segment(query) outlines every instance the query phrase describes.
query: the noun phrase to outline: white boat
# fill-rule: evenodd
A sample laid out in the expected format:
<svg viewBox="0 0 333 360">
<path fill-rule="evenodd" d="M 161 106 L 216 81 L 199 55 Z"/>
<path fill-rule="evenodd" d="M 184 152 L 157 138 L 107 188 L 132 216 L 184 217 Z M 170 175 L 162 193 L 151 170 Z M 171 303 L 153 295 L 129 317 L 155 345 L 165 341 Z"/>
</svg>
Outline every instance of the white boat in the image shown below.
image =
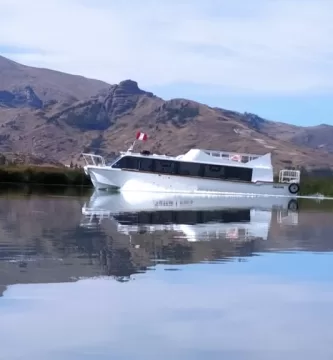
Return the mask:
<svg viewBox="0 0 333 360">
<path fill-rule="evenodd" d="M 101 190 L 124 190 L 156 192 L 189 193 L 208 193 L 254 194 L 280 196 L 296 195 L 299 191 L 300 171 L 286 169 L 279 171 L 279 182 L 274 182 L 274 175 L 270 152 L 265 155 L 245 154 L 198 149 L 191 149 L 187 153 L 175 157 L 165 155 L 151 154 L 148 150 L 137 153 L 133 152 L 134 142 L 130 149 L 125 152 L 121 152 L 119 157 L 109 165 L 101 155 L 82 153 L 86 163 L 83 170 L 89 176 L 95 188 Z"/>
<path fill-rule="evenodd" d="M 182 233 L 188 241 L 200 241 L 214 238 L 235 241 L 249 241 L 255 239 L 267 240 L 271 223 L 273 211 L 277 216 L 279 222 L 297 224 L 298 206 L 297 200 L 284 197 L 268 197 L 212 196 L 169 194 L 153 194 L 133 192 L 124 192 L 112 195 L 96 191 L 82 209 L 83 218 L 80 226 L 91 228 L 100 225 L 104 219 L 113 231 L 127 235 L 135 233 L 163 231 L 174 231 Z"/>
</svg>

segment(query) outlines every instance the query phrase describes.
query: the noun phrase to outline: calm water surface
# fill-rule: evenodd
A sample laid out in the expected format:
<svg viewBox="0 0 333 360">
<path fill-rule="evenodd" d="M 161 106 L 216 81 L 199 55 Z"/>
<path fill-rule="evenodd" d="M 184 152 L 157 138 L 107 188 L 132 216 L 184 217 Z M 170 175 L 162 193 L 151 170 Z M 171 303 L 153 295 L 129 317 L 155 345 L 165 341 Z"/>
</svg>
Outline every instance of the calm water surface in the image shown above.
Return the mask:
<svg viewBox="0 0 333 360">
<path fill-rule="evenodd" d="M 303 359 L 333 359 L 333 203 L 273 198 L 192 197 L 127 193 L 123 195 L 90 194 L 85 196 L 26 194 L 2 194 L 0 198 L 0 359 L 66 359 L 183 359 L 248 359 Z"/>
</svg>

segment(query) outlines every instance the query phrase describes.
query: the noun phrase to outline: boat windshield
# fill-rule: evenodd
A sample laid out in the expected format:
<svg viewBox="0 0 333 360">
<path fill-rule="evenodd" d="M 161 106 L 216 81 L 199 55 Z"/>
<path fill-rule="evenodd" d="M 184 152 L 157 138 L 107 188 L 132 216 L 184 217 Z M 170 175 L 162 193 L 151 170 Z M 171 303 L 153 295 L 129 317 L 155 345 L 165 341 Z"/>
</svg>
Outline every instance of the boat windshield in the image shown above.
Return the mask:
<svg viewBox="0 0 333 360">
<path fill-rule="evenodd" d="M 105 165 L 110 166 L 112 167 L 116 162 L 117 164 L 118 160 L 123 156 L 121 155 L 118 156 L 114 158 Z"/>
</svg>

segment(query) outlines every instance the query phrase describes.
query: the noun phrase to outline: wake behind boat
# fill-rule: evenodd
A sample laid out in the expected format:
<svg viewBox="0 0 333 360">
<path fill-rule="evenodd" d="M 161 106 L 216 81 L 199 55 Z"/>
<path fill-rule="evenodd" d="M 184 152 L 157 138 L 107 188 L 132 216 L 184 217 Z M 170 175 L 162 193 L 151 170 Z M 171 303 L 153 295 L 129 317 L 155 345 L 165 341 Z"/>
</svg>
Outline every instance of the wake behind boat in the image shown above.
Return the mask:
<svg viewBox="0 0 333 360">
<path fill-rule="evenodd" d="M 165 155 L 151 154 L 148 150 L 137 153 L 133 152 L 135 141 L 126 152 L 121 152 L 119 157 L 110 164 L 106 164 L 105 159 L 99 155 L 83 153 L 86 164 L 84 171 L 89 176 L 95 188 L 101 190 L 133 190 L 138 191 L 184 193 L 205 193 L 209 192 L 239 194 L 249 194 L 283 196 L 296 195 L 300 189 L 300 171 L 285 169 L 279 172 L 279 182 L 274 182 L 274 173 L 271 161 L 271 153 L 263 155 L 233 153 L 229 152 L 198 149 L 191 149 L 186 153 L 175 157 Z M 143 141 L 147 140 L 147 135 L 139 132 L 136 138 Z"/>
</svg>

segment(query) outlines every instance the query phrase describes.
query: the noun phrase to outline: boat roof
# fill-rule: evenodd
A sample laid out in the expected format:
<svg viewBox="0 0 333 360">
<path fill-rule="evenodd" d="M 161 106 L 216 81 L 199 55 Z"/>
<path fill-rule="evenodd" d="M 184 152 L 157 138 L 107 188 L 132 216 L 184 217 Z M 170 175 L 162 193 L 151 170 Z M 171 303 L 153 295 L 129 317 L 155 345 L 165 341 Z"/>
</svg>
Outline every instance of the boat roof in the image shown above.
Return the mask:
<svg viewBox="0 0 333 360">
<path fill-rule="evenodd" d="M 121 156 L 133 156 L 143 158 L 150 158 L 167 160 L 176 161 L 180 161 L 198 163 L 218 165 L 222 165 L 238 167 L 253 168 L 272 168 L 271 157 L 271 152 L 264 155 L 249 154 L 232 152 L 219 151 L 199 149 L 192 149 L 184 154 L 178 156 L 174 156 L 155 154 L 150 154 L 136 153 L 129 151 L 121 153 Z"/>
</svg>

